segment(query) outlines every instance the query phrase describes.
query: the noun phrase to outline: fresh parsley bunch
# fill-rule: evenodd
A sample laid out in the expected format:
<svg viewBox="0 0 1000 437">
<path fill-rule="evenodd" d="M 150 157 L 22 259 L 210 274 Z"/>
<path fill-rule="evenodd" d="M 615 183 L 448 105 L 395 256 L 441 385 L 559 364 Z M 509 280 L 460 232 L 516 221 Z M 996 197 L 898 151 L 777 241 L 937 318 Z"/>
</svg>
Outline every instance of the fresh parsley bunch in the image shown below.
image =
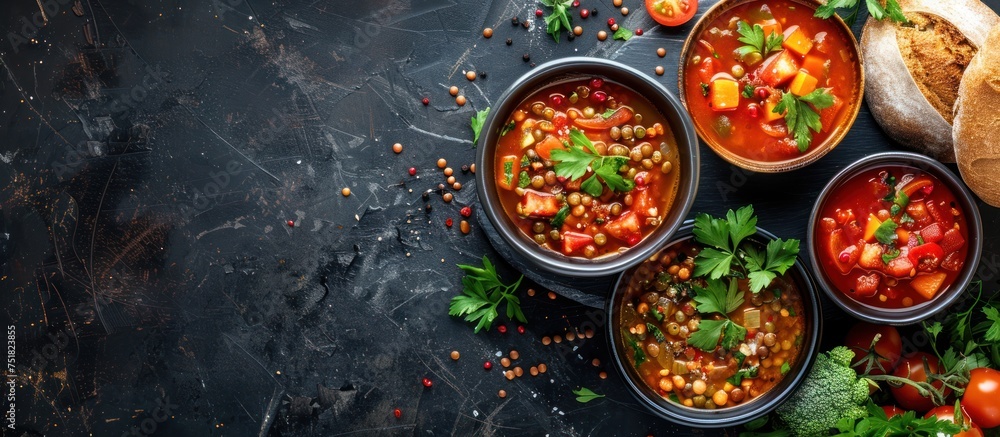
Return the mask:
<svg viewBox="0 0 1000 437">
<path fill-rule="evenodd" d="M 602 181 L 612 190 L 620 192 L 631 191 L 634 187 L 634 182 L 619 174 L 619 169 L 628 164 L 628 158 L 623 156 L 606 156 L 600 155 L 592 143 L 581 130 L 572 129 L 569 135 L 570 143 L 565 150 L 554 150 L 551 154 L 552 161 L 556 161 L 555 171 L 558 176 L 574 180 L 580 179 L 591 170 L 595 173 L 582 182 L 581 190 L 594 197 L 600 197 L 603 191 Z"/>
<path fill-rule="evenodd" d="M 484 254 L 482 261 L 484 266 L 478 267 L 467 265 L 458 265 L 466 274 L 462 280 L 463 289 L 461 295 L 456 296 L 451 299 L 448 315 L 461 317 L 470 322 L 476 322 L 474 334 L 483 329 L 489 330 L 497 317 L 499 305 L 506 302 L 506 314 L 509 319 L 515 319 L 523 323 L 528 323 L 520 307 L 520 300 L 515 293 L 521 282 L 523 275 L 512 284 L 507 285 L 502 282 L 494 266 Z"/>
<path fill-rule="evenodd" d="M 544 18 L 547 27 L 546 31 L 558 44 L 561 31 L 564 30 L 571 31 L 572 27 L 571 20 L 571 13 L 570 9 L 574 0 L 541 0 L 541 3 L 553 10 Z"/>
<path fill-rule="evenodd" d="M 789 130 L 793 134 L 800 152 L 806 152 L 812 140 L 812 132 L 819 132 L 822 128 L 821 118 L 817 110 L 821 110 L 832 106 L 835 98 L 823 87 L 803 96 L 798 97 L 789 92 L 783 93 L 781 100 L 773 109 L 774 113 L 785 113 L 785 120 Z"/>
<path fill-rule="evenodd" d="M 870 16 L 877 20 L 883 20 L 887 18 L 900 23 L 905 23 L 908 21 L 902 11 L 901 7 L 896 0 L 885 0 L 885 5 L 883 6 L 880 0 L 864 0 Z M 856 20 L 860 10 L 861 0 L 829 0 L 825 4 L 818 7 L 814 16 L 826 19 L 833 15 L 839 9 L 846 9 L 850 11 L 844 20 L 849 26 L 853 25 Z"/>
</svg>

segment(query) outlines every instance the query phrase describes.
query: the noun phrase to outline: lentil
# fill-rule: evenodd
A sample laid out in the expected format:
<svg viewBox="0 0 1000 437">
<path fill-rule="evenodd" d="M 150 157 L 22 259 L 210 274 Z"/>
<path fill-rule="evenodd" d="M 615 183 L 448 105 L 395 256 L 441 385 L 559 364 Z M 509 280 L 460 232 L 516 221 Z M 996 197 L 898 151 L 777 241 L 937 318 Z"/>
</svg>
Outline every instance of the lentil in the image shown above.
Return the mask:
<svg viewBox="0 0 1000 437">
<path fill-rule="evenodd" d="M 350 196 L 351 192 L 350 188 L 344 187 L 341 192 L 344 197 L 346 197 Z"/>
<path fill-rule="evenodd" d="M 493 29 L 491 28 L 485 28 L 483 31 L 483 36 L 488 39 L 489 37 L 490 39 L 493 35 Z"/>
</svg>

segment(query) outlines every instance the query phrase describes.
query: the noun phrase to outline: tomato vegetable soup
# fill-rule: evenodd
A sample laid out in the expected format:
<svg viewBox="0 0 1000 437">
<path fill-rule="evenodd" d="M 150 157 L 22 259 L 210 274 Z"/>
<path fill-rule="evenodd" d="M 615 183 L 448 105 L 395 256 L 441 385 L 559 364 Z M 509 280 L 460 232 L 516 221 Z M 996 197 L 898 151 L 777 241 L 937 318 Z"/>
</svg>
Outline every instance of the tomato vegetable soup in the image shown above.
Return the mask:
<svg viewBox="0 0 1000 437">
<path fill-rule="evenodd" d="M 860 81 L 853 41 L 834 20 L 814 17 L 812 8 L 787 0 L 768 0 L 751 2 L 737 6 L 718 17 L 699 35 L 683 66 L 685 81 L 683 89 L 691 116 L 706 141 L 718 144 L 730 152 L 746 159 L 764 162 L 778 162 L 794 159 L 812 150 L 840 129 L 845 129 L 852 115 L 851 104 L 858 91 Z"/>
<path fill-rule="evenodd" d="M 540 246 L 569 256 L 591 259 L 622 252 L 637 244 L 653 232 L 665 218 L 677 194 L 680 171 L 677 144 L 665 117 L 643 97 L 625 86 L 599 77 L 561 82 L 544 87 L 522 102 L 505 123 L 497 147 L 494 172 L 500 201 L 507 216 L 527 236 Z"/>
<path fill-rule="evenodd" d="M 638 267 L 628 282 L 620 311 L 621 348 L 627 366 L 631 365 L 645 384 L 664 399 L 683 406 L 700 409 L 729 408 L 750 402 L 775 387 L 799 360 L 806 332 L 804 305 L 800 290 L 792 276 L 787 273 L 776 276 L 767 286 L 755 293 L 746 278 L 734 274 L 714 299 L 708 297 L 715 281 L 705 277 L 696 277 L 696 258 L 705 247 L 692 237 L 665 248 Z M 712 313 L 708 302 L 728 302 L 723 313 Z M 705 335 L 708 340 L 707 348 L 698 337 Z M 724 326 L 713 332 L 713 326 Z M 754 245 L 762 251 L 764 245 Z"/>
<path fill-rule="evenodd" d="M 904 308 L 930 301 L 949 287 L 955 280 L 963 266 L 969 251 L 966 215 L 948 187 L 932 175 L 913 167 L 889 166 L 867 170 L 835 188 L 820 210 L 815 232 L 816 256 L 825 273 L 838 290 L 860 302 L 880 308 Z"/>
</svg>

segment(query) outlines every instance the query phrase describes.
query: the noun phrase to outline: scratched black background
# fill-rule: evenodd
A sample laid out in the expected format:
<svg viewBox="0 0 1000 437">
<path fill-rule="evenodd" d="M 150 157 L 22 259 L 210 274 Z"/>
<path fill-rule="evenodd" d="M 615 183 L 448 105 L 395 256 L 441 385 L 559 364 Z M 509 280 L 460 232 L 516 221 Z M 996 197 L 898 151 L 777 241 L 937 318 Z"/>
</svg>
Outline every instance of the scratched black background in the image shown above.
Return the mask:
<svg viewBox="0 0 1000 437">
<path fill-rule="evenodd" d="M 530 64 L 576 54 L 614 59 L 652 75 L 655 65 L 667 68 L 660 80 L 675 92 L 678 52 L 694 21 L 675 29 L 655 27 L 638 0 L 624 1 L 635 12 L 623 18 L 608 1 L 581 0 L 600 15 L 581 21 L 585 36 L 556 44 L 545 34 L 532 1 L 388 0 L 361 2 L 214 0 L 134 1 L 84 0 L 75 12 L 71 0 L 48 0 L 47 23 L 36 31 L 30 21 L 41 12 L 35 0 L 9 0 L 1 6 L 0 76 L 0 184 L 3 318 L 15 326 L 17 339 L 17 430 L 7 435 L 319 435 L 629 435 L 724 432 L 683 429 L 646 413 L 625 390 L 608 357 L 598 297 L 567 298 L 522 297 L 529 322 L 526 332 L 472 334 L 471 326 L 447 316 L 447 301 L 461 289 L 457 263 L 473 263 L 487 253 L 509 280 L 516 274 L 493 250 L 474 215 L 469 236 L 442 224 L 466 204 L 478 209 L 473 175 L 456 172 L 464 187 L 450 204 L 431 194 L 429 214 L 420 195 L 444 180 L 434 162 L 442 156 L 456 169 L 475 160 L 468 120 L 475 110 L 487 108 L 515 78 L 531 70 Z M 847 139 L 823 160 L 804 169 L 781 175 L 744 174 L 702 147 L 701 185 L 694 210 L 716 213 L 750 202 L 757 206 L 762 226 L 782 236 L 804 239 L 808 213 L 819 190 L 842 166 L 872 152 L 894 149 L 864 107 Z M 987 237 L 978 277 L 996 291 L 1000 274 L 1000 210 L 981 205 Z M 498 354 L 518 349 L 522 367 L 546 362 L 547 374 L 507 381 L 498 367 Z M 647 33 L 628 42 L 596 40 L 608 17 Z M 541 337 L 597 326 L 595 337 L 543 347 Z M 583 385 L 608 397 L 588 404 L 578 404 L 570 391 Z M 826 343 L 838 342 L 843 324 L 828 322 Z M 470 102 L 459 108 L 447 90 L 457 84 Z M 531 22 L 531 30 L 509 24 L 514 15 Z M 474 83 L 463 76 L 470 68 L 481 73 Z M 496 29 L 492 40 L 481 37 L 484 26 Z M 400 156 L 390 150 L 395 141 L 406 147 Z M 453 348 L 463 355 L 456 363 L 447 357 Z M 657 46 L 668 49 L 663 60 L 654 55 Z M 432 389 L 420 385 L 424 376 L 435 381 Z M 829 318 L 843 317 L 826 305 Z"/>
</svg>

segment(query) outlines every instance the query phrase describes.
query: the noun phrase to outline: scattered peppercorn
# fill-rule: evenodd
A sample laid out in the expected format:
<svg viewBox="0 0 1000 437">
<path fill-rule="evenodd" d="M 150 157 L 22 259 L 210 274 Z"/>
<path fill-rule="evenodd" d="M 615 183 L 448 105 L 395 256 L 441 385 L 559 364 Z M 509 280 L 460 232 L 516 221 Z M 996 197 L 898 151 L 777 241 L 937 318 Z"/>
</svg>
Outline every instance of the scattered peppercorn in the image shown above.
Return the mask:
<svg viewBox="0 0 1000 437">
<path fill-rule="evenodd" d="M 393 152 L 397 153 L 398 154 L 402 152 L 403 151 L 403 147 L 401 143 L 394 143 L 392 147 Z"/>
<path fill-rule="evenodd" d="M 574 0 L 572 4 L 573 7 L 580 7 L 580 3 L 581 4 L 579 0 Z"/>
<path fill-rule="evenodd" d="M 599 374 L 600 379 L 607 379 L 608 375 L 607 372 L 603 371 L 602 370 Z"/>
<path fill-rule="evenodd" d="M 461 190 L 462 186 L 462 184 L 461 183 L 456 181 L 457 182 L 452 183 L 452 188 L 456 191 L 457 191 Z"/>
<path fill-rule="evenodd" d="M 394 409 L 393 413 L 396 418 L 401 418 L 402 414 L 402 413 L 401 409 L 397 408 L 395 409 Z"/>
<path fill-rule="evenodd" d="M 295 223 L 293 220 L 287 220 L 286 224 L 290 227 L 294 227 Z"/>
<path fill-rule="evenodd" d="M 610 26 L 610 30 L 614 32 L 617 32 L 619 28 L 619 26 L 617 23 Z"/>
<path fill-rule="evenodd" d="M 600 12 L 596 9 L 595 9 L 591 11 L 591 15 L 595 17 L 598 16 L 598 12 Z"/>
<path fill-rule="evenodd" d="M 578 36 L 582 35 L 583 31 L 583 30 L 582 26 L 577 26 L 573 28 L 573 34 L 577 36 Z"/>
<path fill-rule="evenodd" d="M 469 165 L 463 165 L 461 166 L 461 170 L 463 173 L 467 173 L 469 170 Z"/>
<path fill-rule="evenodd" d="M 447 180 L 446 180 L 449 185 L 456 183 L 456 180 L 454 176 L 448 176 Z"/>
<path fill-rule="evenodd" d="M 506 45 L 511 46 L 513 42 L 511 38 L 508 38 L 506 41 Z"/>
<path fill-rule="evenodd" d="M 417 172 L 416 168 L 414 167 L 410 167 L 408 170 L 409 175 L 411 176 L 415 176 Z"/>
<path fill-rule="evenodd" d="M 610 27 L 616 24 L 616 22 L 614 18 L 609 18 L 607 21 L 607 25 Z"/>
<path fill-rule="evenodd" d="M 519 352 L 516 350 L 511 350 L 511 352 L 509 354 L 510 358 L 514 360 L 518 359 L 519 357 Z"/>
<path fill-rule="evenodd" d="M 596 358 L 594 358 L 591 363 L 594 367 L 599 367 L 601 363 L 600 359 Z"/>
<path fill-rule="evenodd" d="M 432 210 L 432 205 L 430 204 L 425 204 L 425 211 L 426 213 L 430 213 Z"/>
<path fill-rule="evenodd" d="M 497 329 L 499 333 L 504 334 L 507 332 L 507 327 L 504 325 L 499 325 Z"/>
<path fill-rule="evenodd" d="M 457 350 L 453 350 L 452 352 L 451 350 L 450 357 L 451 359 L 456 361 L 460 358 L 460 354 Z"/>
<path fill-rule="evenodd" d="M 547 294 L 548 298 L 551 300 L 555 300 L 557 295 L 554 292 L 550 291 Z"/>
<path fill-rule="evenodd" d="M 484 370 L 488 370 L 487 371 L 492 369 L 492 363 L 488 361 L 485 361 L 483 365 Z"/>
<path fill-rule="evenodd" d="M 522 56 L 522 58 L 524 62 L 528 62 L 530 59 L 530 54 L 526 53 Z"/>
<path fill-rule="evenodd" d="M 430 102 L 429 98 L 425 97 L 421 101 L 424 106 L 428 106 Z"/>
<path fill-rule="evenodd" d="M 544 11 L 541 9 L 536 9 L 535 14 L 535 16 L 540 18 L 541 17 L 544 15 Z"/>
<path fill-rule="evenodd" d="M 445 188 L 445 186 L 443 183 L 439 183 L 437 187 L 438 192 L 442 192 L 442 194 Z"/>
<path fill-rule="evenodd" d="M 511 364 L 511 360 L 509 359 L 510 358 L 504 357 L 500 359 L 500 364 L 505 368 L 509 367 Z"/>
<path fill-rule="evenodd" d="M 606 32 L 602 30 L 598 32 L 597 36 L 598 40 L 603 41 L 605 41 L 607 38 L 607 32 Z"/>
<path fill-rule="evenodd" d="M 519 325 L 517 328 L 517 331 L 518 333 L 523 335 L 526 331 L 525 327 L 523 325 Z"/>
<path fill-rule="evenodd" d="M 663 66 L 656 66 L 655 69 L 655 73 L 658 75 L 663 75 L 665 70 Z"/>
<path fill-rule="evenodd" d="M 642 28 L 637 28 L 635 31 L 635 35 L 638 36 L 642 36 L 644 32 Z"/>
<path fill-rule="evenodd" d="M 546 373 L 547 371 L 547 365 L 543 363 L 541 363 L 537 366 L 540 373 Z"/>
<path fill-rule="evenodd" d="M 574 33 L 570 32 L 569 34 L 568 32 L 567 38 L 570 42 L 571 41 L 575 40 L 576 36 Z"/>
<path fill-rule="evenodd" d="M 584 19 L 588 18 L 589 17 L 591 13 L 589 9 L 581 9 L 579 13 L 581 18 Z"/>
<path fill-rule="evenodd" d="M 472 211 L 470 206 L 466 206 L 462 208 L 461 207 L 460 214 L 464 217 L 468 217 L 470 216 Z"/>
<path fill-rule="evenodd" d="M 621 7 L 623 3 L 623 0 L 613 0 L 613 5 L 616 7 Z"/>
<path fill-rule="evenodd" d="M 529 368 L 529 373 L 533 376 L 537 376 L 539 373 L 538 368 L 535 366 L 533 366 Z"/>
<path fill-rule="evenodd" d="M 453 174 L 453 169 L 450 167 L 446 167 L 443 171 L 444 175 L 447 176 L 452 176 Z"/>
<path fill-rule="evenodd" d="M 474 174 L 476 173 L 476 166 L 475 164 L 471 164 L 469 167 L 469 171 Z"/>
<path fill-rule="evenodd" d="M 422 379 L 422 385 L 428 388 L 432 387 L 433 383 L 430 379 L 425 377 L 425 378 Z"/>
<path fill-rule="evenodd" d="M 507 396 L 507 392 L 504 390 L 502 389 L 498 391 L 498 395 L 500 398 L 504 398 Z"/>
<path fill-rule="evenodd" d="M 505 377 L 509 380 L 513 380 L 515 376 L 514 372 L 509 370 L 504 372 Z"/>
<path fill-rule="evenodd" d="M 514 27 L 515 26 L 519 24 L 519 18 L 516 16 L 515 16 L 511 18 L 511 23 Z"/>
<path fill-rule="evenodd" d="M 487 72 L 483 71 L 481 71 L 478 73 L 480 77 L 484 79 L 487 78 Z"/>
<path fill-rule="evenodd" d="M 517 366 L 513 369 L 515 376 L 519 377 L 523 375 L 523 369 L 519 366 Z"/>
<path fill-rule="evenodd" d="M 422 193 L 422 198 L 424 201 L 428 201 L 430 198 L 430 191 L 432 190 L 428 190 Z"/>
<path fill-rule="evenodd" d="M 493 35 L 493 29 L 491 28 L 485 28 L 483 31 L 483 36 L 486 38 L 491 38 Z"/>
<path fill-rule="evenodd" d="M 533 296 L 537 293 L 536 292 L 533 288 L 529 288 L 527 291 L 527 295 L 529 296 Z"/>
<path fill-rule="evenodd" d="M 451 227 L 453 226 L 453 219 L 451 218 L 447 218 L 445 221 L 445 225 L 450 228 Z"/>
<path fill-rule="evenodd" d="M 476 78 L 476 72 L 472 70 L 471 70 L 466 73 L 466 78 L 470 81 L 474 81 Z"/>
<path fill-rule="evenodd" d="M 662 47 L 659 47 L 656 52 L 659 57 L 665 57 L 666 53 L 666 49 Z"/>
<path fill-rule="evenodd" d="M 344 187 L 341 192 L 344 197 L 346 197 L 350 196 L 351 192 L 350 188 Z"/>
<path fill-rule="evenodd" d="M 523 28 L 528 29 L 530 28 L 530 22 L 526 20 L 525 21 L 521 21 L 523 22 L 521 23 Z"/>
</svg>

